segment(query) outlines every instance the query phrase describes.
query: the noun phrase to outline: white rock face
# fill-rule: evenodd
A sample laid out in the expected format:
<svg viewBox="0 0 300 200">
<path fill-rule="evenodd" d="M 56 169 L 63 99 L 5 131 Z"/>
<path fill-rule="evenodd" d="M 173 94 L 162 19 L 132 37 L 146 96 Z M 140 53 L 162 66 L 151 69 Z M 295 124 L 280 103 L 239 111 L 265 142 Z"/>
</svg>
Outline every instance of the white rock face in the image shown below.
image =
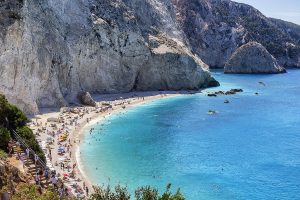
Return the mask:
<svg viewBox="0 0 300 200">
<path fill-rule="evenodd" d="M 0 3 L 0 93 L 5 94 L 10 101 L 16 104 L 27 113 L 37 113 L 40 107 L 57 107 L 66 105 L 77 100 L 77 94 L 85 90 L 94 93 L 109 93 L 126 92 L 134 90 L 166 90 L 197 89 L 208 86 L 215 81 L 207 70 L 208 66 L 202 62 L 200 58 L 193 54 L 185 44 L 183 31 L 177 25 L 174 9 L 170 1 L 148 0 L 59 0 L 5 0 Z"/>
<path fill-rule="evenodd" d="M 278 65 L 278 64 L 275 58 L 260 44 L 256 42 L 249 42 L 236 50 L 226 64 L 224 70 L 225 73 L 247 73 L 251 74 L 256 73 L 267 73 L 265 74 L 281 73 L 286 72 L 284 68 Z"/>
</svg>

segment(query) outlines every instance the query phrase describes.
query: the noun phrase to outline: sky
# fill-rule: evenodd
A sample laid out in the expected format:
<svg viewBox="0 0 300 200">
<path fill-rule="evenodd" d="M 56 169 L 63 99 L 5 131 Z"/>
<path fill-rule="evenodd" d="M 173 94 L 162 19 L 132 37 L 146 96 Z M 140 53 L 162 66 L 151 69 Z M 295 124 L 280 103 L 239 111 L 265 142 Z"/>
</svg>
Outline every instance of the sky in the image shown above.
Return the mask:
<svg viewBox="0 0 300 200">
<path fill-rule="evenodd" d="M 262 13 L 268 17 L 278 18 L 283 20 L 292 22 L 300 25 L 300 0 L 232 0 L 234 1 L 248 4 L 253 6 L 257 9 L 261 11 Z"/>
</svg>

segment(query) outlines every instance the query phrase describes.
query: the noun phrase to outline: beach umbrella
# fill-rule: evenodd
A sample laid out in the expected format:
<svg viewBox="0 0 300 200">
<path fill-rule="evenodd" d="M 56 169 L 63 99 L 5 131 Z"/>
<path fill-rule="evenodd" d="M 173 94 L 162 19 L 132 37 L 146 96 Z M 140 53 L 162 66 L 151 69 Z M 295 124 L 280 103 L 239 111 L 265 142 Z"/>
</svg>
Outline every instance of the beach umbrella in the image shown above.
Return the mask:
<svg viewBox="0 0 300 200">
<path fill-rule="evenodd" d="M 60 161 L 64 161 L 66 159 L 62 157 L 61 157 L 57 159 Z"/>
<path fill-rule="evenodd" d="M 58 150 L 58 152 L 64 152 L 65 151 L 63 147 L 59 147 Z"/>
<path fill-rule="evenodd" d="M 57 149 L 60 150 L 65 150 L 65 147 L 61 146 Z"/>
<path fill-rule="evenodd" d="M 47 122 L 59 122 L 59 119 L 57 118 L 51 117 L 47 119 Z"/>
</svg>

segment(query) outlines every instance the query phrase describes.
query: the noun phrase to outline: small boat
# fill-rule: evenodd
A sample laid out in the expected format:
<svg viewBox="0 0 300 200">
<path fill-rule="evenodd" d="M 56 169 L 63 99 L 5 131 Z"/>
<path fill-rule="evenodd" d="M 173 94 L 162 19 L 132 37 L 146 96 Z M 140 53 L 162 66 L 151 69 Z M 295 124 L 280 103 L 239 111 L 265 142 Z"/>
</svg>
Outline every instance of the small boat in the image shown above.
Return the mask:
<svg viewBox="0 0 300 200">
<path fill-rule="evenodd" d="M 209 115 L 213 115 L 217 114 L 217 111 L 213 110 L 209 110 L 208 113 Z"/>
</svg>

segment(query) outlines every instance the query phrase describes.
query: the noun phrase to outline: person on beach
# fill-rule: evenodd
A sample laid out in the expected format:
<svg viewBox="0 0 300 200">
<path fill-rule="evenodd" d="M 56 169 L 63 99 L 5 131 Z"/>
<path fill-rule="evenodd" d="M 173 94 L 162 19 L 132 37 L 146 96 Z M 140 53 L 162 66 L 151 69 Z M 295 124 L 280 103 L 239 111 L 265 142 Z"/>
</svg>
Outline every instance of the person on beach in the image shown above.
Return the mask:
<svg viewBox="0 0 300 200">
<path fill-rule="evenodd" d="M 55 175 L 52 175 L 51 180 L 50 178 L 53 188 L 56 189 L 57 189 L 57 179 Z"/>
<path fill-rule="evenodd" d="M 24 170 L 25 167 L 24 160 L 24 159 L 22 154 L 20 154 L 20 160 L 22 164 Z"/>
<path fill-rule="evenodd" d="M 26 148 L 26 152 L 27 160 L 29 157 L 29 152 L 30 152 L 29 148 Z"/>
<path fill-rule="evenodd" d="M 64 164 L 65 163 L 61 162 L 61 169 L 64 170 Z"/>
<path fill-rule="evenodd" d="M 36 164 L 37 166 L 38 156 L 36 153 L 34 156 L 35 166 Z"/>
<path fill-rule="evenodd" d="M 44 175 L 47 182 L 49 178 L 49 171 L 47 167 L 44 172 Z"/>
<path fill-rule="evenodd" d="M 63 194 L 64 196 L 65 190 L 63 185 L 62 183 L 59 193 L 59 199 L 63 199 Z"/>
<path fill-rule="evenodd" d="M 40 183 L 40 177 L 38 173 L 39 172 L 36 172 L 35 177 L 35 181 L 36 185 L 39 185 Z"/>
<path fill-rule="evenodd" d="M 87 186 L 86 189 L 86 195 L 89 196 L 89 190 Z"/>
</svg>

